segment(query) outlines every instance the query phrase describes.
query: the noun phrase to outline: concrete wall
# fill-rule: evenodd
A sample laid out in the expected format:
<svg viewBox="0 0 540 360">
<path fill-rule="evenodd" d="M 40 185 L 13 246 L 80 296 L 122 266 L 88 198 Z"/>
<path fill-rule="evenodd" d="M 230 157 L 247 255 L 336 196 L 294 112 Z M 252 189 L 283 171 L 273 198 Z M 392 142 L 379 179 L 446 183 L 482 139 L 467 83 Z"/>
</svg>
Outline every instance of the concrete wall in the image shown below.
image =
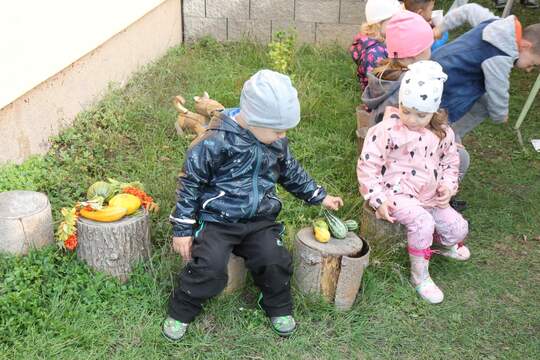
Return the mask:
<svg viewBox="0 0 540 360">
<path fill-rule="evenodd" d="M 184 22 L 184 35 L 186 41 L 193 41 L 201 37 L 209 35 L 221 41 L 235 41 L 245 37 L 265 43 L 271 41 L 271 34 L 281 30 L 292 28 L 297 30 L 300 42 L 321 44 L 336 41 L 343 46 L 350 45 L 361 24 L 364 20 L 364 9 L 366 0 L 219 0 L 183 0 Z"/>
<path fill-rule="evenodd" d="M 91 105 L 101 97 L 111 82 L 123 84 L 128 80 L 132 73 L 144 65 L 164 55 L 169 48 L 182 42 L 181 0 L 165 0 L 134 22 L 93 50 L 31 89 L 4 107 L 0 109 L 0 163 L 11 162 L 20 163 L 33 154 L 44 154 L 49 148 L 49 137 L 56 134 L 63 128 L 70 125 L 78 113 Z"/>
</svg>

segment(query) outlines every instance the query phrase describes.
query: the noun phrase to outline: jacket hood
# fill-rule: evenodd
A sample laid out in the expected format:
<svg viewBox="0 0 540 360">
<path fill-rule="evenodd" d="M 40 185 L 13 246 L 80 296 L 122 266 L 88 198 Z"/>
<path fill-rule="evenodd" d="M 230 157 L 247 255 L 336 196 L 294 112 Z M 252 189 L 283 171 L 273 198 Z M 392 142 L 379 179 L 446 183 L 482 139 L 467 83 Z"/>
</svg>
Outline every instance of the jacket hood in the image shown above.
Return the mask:
<svg viewBox="0 0 540 360">
<path fill-rule="evenodd" d="M 364 91 L 362 95 L 362 102 L 367 105 L 369 109 L 375 109 L 386 100 L 390 97 L 398 92 L 400 87 L 402 77 L 404 76 L 404 73 L 401 74 L 398 80 L 388 80 L 380 79 L 376 76 L 371 73 L 368 73 L 368 85 Z"/>
<path fill-rule="evenodd" d="M 237 108 L 223 110 L 219 116 L 213 119 L 208 126 L 208 130 L 220 131 L 232 133 L 236 134 L 241 137 L 245 140 L 250 141 L 258 141 L 254 135 L 247 129 L 240 126 L 232 117 L 238 114 L 239 112 Z"/>
<path fill-rule="evenodd" d="M 519 58 L 519 52 L 516 37 L 516 17 L 512 15 L 506 18 L 494 21 L 485 27 L 482 34 L 482 39 L 515 59 Z"/>
</svg>

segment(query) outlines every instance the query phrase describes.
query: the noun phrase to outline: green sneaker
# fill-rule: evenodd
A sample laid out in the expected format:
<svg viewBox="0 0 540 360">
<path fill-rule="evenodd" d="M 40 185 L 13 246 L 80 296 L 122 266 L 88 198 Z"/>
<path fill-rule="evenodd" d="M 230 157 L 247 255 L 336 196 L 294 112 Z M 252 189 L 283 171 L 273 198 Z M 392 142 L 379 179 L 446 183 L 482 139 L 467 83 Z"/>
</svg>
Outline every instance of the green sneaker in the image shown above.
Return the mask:
<svg viewBox="0 0 540 360">
<path fill-rule="evenodd" d="M 273 330 L 280 336 L 287 337 L 291 335 L 295 332 L 296 328 L 296 323 L 292 315 L 285 315 L 287 316 L 271 317 L 271 321 Z"/>
<path fill-rule="evenodd" d="M 168 339 L 173 341 L 177 341 L 181 339 L 185 335 L 187 328 L 189 324 L 176 320 L 168 316 L 164 321 L 162 327 L 162 332 L 164 336 Z"/>
<path fill-rule="evenodd" d="M 286 316 L 272 317 L 270 318 L 272 325 L 272 329 L 279 335 L 285 337 L 292 335 L 296 329 L 296 323 L 294 319 L 291 315 L 284 315 Z M 263 295 L 260 293 L 258 298 L 257 303 L 260 309 L 264 311 L 262 304 Z"/>
</svg>

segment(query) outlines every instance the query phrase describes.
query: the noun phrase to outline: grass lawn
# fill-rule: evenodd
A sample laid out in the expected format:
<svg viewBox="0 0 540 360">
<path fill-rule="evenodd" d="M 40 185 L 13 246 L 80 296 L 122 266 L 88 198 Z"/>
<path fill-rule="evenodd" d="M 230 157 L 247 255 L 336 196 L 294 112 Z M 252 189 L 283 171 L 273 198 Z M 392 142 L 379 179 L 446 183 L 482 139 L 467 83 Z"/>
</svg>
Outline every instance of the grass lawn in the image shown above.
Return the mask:
<svg viewBox="0 0 540 360">
<path fill-rule="evenodd" d="M 533 151 L 529 143 L 521 150 L 511 126 L 485 123 L 464 140 L 473 160 L 470 171 L 462 185 L 461 197 L 470 203 L 465 215 L 472 226 L 468 241 L 473 255 L 468 263 L 458 263 L 435 257 L 431 265 L 432 276 L 445 292 L 445 303 L 434 307 L 421 301 L 409 284 L 408 256 L 401 246 L 386 252 L 375 250 L 358 299 L 351 312 L 339 312 L 318 298 L 305 296 L 294 290 L 295 314 L 299 324 L 297 334 L 285 340 L 275 336 L 255 302 L 257 293 L 252 284 L 236 295 L 222 296 L 209 302 L 183 342 L 171 345 L 159 332 L 174 277 L 182 263 L 169 247 L 171 230 L 167 217 L 175 202 L 175 180 L 190 140 L 177 136 L 173 125 L 177 114 L 171 103 L 172 96 L 181 94 L 190 99 L 206 90 L 226 106 L 237 106 L 242 83 L 259 69 L 270 66 L 265 47 L 246 43 L 222 45 L 208 39 L 194 45 L 175 47 L 166 56 L 134 77 L 124 89 L 113 88 L 94 108 L 81 114 L 74 126 L 55 138 L 49 155 L 32 159 L 19 166 L 0 167 L 0 191 L 19 189 L 39 190 L 48 193 L 58 220 L 58 210 L 83 197 L 91 182 L 108 177 L 142 181 L 163 209 L 151 219 L 154 254 L 150 263 L 138 267 L 128 284 L 122 285 L 102 275 L 93 273 L 74 256 L 50 247 L 23 258 L 0 256 L 0 359 L 156 359 L 167 358 L 200 359 L 350 359 L 362 358 L 445 359 L 529 359 L 540 358 L 540 154 Z M 296 58 L 294 83 L 301 97 L 302 120 L 298 128 L 289 133 L 295 155 L 313 177 L 328 190 L 345 198 L 346 204 L 339 214 L 346 218 L 358 218 L 361 207 L 355 176 L 356 153 L 354 109 L 360 99 L 352 62 L 344 49 L 301 47 Z M 289 248 L 296 232 L 318 214 L 320 208 L 307 206 L 280 190 L 286 204 L 279 218 L 286 223 Z M 515 71 L 512 75 L 510 124 L 514 124 L 537 75 Z M 540 105 L 537 100 L 523 126 L 524 139 L 540 138 Z M 540 14 L 516 7 L 526 25 Z"/>
</svg>

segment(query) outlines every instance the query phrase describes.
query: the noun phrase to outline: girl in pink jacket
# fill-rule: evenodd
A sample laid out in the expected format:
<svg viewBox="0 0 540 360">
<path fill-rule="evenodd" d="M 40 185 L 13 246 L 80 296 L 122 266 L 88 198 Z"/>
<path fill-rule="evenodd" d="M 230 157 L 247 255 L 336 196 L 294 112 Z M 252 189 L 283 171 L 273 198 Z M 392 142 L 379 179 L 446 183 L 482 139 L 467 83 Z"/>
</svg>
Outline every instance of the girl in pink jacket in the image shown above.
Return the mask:
<svg viewBox="0 0 540 360">
<path fill-rule="evenodd" d="M 432 61 L 421 61 L 410 65 L 402 80 L 399 92 L 399 108 L 387 107 L 383 120 L 368 131 L 357 167 L 357 174 L 362 196 L 376 211 L 376 217 L 392 222 L 396 221 L 406 226 L 411 267 L 411 281 L 419 295 L 430 303 L 441 303 L 444 297 L 443 293 L 430 277 L 428 270 L 429 261 L 432 253 L 431 247 L 434 240 L 439 249 L 434 251 L 442 255 L 459 260 L 468 260 L 470 252 L 463 242 L 468 232 L 468 223 L 461 215 L 449 206 L 450 197 L 457 193 L 459 158 L 452 129 L 448 126 L 446 114 L 439 111 L 444 82 L 447 78 L 439 64 Z"/>
</svg>

